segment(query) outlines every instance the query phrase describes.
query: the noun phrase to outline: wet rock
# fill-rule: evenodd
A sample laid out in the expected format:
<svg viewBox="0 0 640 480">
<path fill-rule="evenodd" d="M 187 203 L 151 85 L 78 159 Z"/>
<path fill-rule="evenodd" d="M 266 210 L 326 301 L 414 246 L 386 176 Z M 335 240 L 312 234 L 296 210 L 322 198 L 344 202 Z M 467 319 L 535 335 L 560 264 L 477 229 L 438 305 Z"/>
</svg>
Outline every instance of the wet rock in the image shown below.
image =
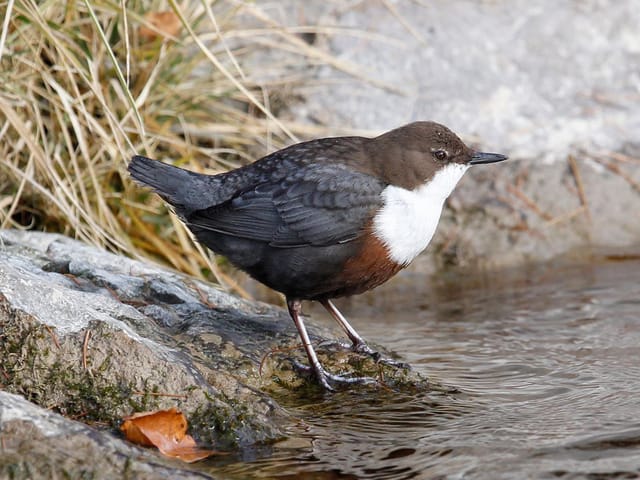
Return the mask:
<svg viewBox="0 0 640 480">
<path fill-rule="evenodd" d="M 276 438 L 281 435 L 277 419 L 286 415 L 266 396 L 253 389 L 261 380 L 253 365 L 261 353 L 255 338 L 276 337 L 286 329 L 286 319 L 279 310 L 263 305 L 254 306 L 205 285 L 187 285 L 188 280 L 172 272 L 103 252 L 61 236 L 4 230 L 0 235 L 4 246 L 0 263 L 0 309 L 3 367 L 6 376 L 5 389 L 20 394 L 42 406 L 52 407 L 60 413 L 116 426 L 118 419 L 134 411 L 149 410 L 174 404 L 204 424 L 199 436 L 206 441 L 230 444 L 245 444 Z M 207 362 L 195 362 L 189 353 L 205 343 L 207 327 L 217 332 L 219 318 L 230 317 L 239 320 L 252 315 L 263 318 L 262 326 L 256 321 L 244 338 L 224 329 L 219 331 L 219 346 L 235 340 L 245 353 L 235 358 L 211 359 Z M 243 384 L 230 378 L 232 369 L 243 368 L 249 380 Z M 200 294 L 216 309 L 211 309 L 201 303 Z M 224 362 L 226 370 L 212 371 L 213 365 L 219 367 Z M 200 342 L 198 346 L 184 344 L 190 341 Z M 58 274 L 53 266 L 64 266 Z M 203 327 L 189 334 L 201 322 Z"/>
<path fill-rule="evenodd" d="M 199 441 L 219 449 L 242 447 L 281 439 L 291 419 L 270 395 L 304 394 L 306 386 L 313 389 L 315 385 L 293 372 L 288 356 L 305 361 L 295 329 L 286 311 L 269 305 L 241 300 L 204 283 L 156 266 L 114 255 L 59 235 L 7 230 L 0 233 L 0 389 L 19 395 L 54 414 L 59 414 L 116 432 L 121 418 L 134 412 L 177 407 L 188 417 L 191 434 Z M 378 375 L 379 367 L 372 361 L 335 346 L 320 349 L 321 359 L 333 371 L 354 370 L 360 374 Z M 426 385 L 423 380 L 408 372 L 384 372 L 387 384 Z M 310 324 L 313 339 L 335 338 L 332 332 Z"/>
</svg>

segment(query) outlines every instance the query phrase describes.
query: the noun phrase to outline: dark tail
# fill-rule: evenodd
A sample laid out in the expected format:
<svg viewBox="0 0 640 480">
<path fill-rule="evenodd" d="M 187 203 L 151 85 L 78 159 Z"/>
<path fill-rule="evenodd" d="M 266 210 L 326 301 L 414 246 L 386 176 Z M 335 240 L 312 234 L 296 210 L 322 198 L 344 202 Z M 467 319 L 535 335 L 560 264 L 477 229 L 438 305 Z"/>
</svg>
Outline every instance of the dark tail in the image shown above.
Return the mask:
<svg viewBox="0 0 640 480">
<path fill-rule="evenodd" d="M 192 172 L 164 163 L 147 158 L 143 156 L 135 155 L 129 164 L 128 169 L 132 177 L 138 182 L 151 188 L 170 204 L 175 207 L 178 214 L 185 215 L 194 210 L 205 208 L 211 205 L 215 177 Z"/>
</svg>

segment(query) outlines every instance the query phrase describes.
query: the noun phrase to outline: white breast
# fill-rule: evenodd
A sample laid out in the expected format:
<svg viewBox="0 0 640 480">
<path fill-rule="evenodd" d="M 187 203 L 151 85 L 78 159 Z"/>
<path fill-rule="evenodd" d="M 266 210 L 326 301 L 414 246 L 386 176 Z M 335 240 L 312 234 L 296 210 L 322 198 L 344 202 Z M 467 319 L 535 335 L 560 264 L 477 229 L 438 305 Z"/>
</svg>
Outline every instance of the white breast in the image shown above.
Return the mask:
<svg viewBox="0 0 640 480">
<path fill-rule="evenodd" d="M 441 215 L 444 202 L 451 193 L 469 166 L 458 164 L 449 164 L 436 173 L 431 181 L 413 190 L 392 186 L 388 186 L 382 193 L 384 203 L 383 207 L 374 218 L 374 233 L 387 247 L 391 260 L 406 266 L 421 252 L 426 248 L 433 236 Z"/>
</svg>

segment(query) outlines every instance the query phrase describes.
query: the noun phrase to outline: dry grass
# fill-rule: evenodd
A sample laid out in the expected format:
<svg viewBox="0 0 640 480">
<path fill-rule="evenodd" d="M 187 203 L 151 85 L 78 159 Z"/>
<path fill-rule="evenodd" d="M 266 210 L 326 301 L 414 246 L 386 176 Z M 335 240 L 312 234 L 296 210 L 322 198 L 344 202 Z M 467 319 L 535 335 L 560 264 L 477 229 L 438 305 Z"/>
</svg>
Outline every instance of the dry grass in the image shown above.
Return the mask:
<svg viewBox="0 0 640 480">
<path fill-rule="evenodd" d="M 348 73 L 358 69 L 336 61 L 323 51 L 304 42 L 297 31 L 280 26 L 251 3 L 228 1 L 209 6 L 211 2 L 101 1 L 68 2 L 24 0 L 0 1 L 2 29 L 0 37 L 0 227 L 23 228 L 60 232 L 108 249 L 133 255 L 155 257 L 180 270 L 199 276 L 224 277 L 174 216 L 167 214 L 166 207 L 154 196 L 132 184 L 126 171 L 126 162 L 136 152 L 211 173 L 239 166 L 288 142 L 296 136 L 270 110 L 271 92 L 286 84 L 275 74 L 273 84 L 256 83 L 241 67 L 247 54 L 256 55 L 262 49 L 275 59 L 280 51 L 311 63 L 327 63 Z M 309 133 L 291 126 L 299 135 Z M 244 31 L 237 19 L 242 14 Z M 152 16 L 164 10 L 168 14 Z"/>
</svg>

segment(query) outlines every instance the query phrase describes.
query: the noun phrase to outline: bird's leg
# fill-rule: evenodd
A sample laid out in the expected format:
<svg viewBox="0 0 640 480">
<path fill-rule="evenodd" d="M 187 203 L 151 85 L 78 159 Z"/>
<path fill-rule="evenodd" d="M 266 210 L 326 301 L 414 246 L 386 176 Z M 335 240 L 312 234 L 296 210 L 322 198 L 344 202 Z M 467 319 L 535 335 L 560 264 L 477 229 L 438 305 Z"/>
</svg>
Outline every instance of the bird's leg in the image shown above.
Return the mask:
<svg viewBox="0 0 640 480">
<path fill-rule="evenodd" d="M 358 383 L 362 384 L 367 383 L 375 383 L 374 379 L 366 377 L 345 377 L 338 375 L 331 374 L 324 369 L 319 361 L 311 343 L 305 326 L 301 317 L 301 304 L 300 300 L 294 299 L 293 300 L 287 299 L 287 303 L 288 309 L 301 338 L 310 364 L 310 369 L 317 378 L 323 388 L 329 391 L 334 391 L 329 382 L 354 384 Z M 295 362 L 294 365 L 298 368 L 305 370 L 307 369 Z"/>
<path fill-rule="evenodd" d="M 364 340 L 348 322 L 346 319 L 330 300 L 320 300 L 321 305 L 326 309 L 342 328 L 352 342 L 352 350 L 358 353 L 361 353 L 369 355 L 373 355 L 375 352 L 368 346 Z"/>
<path fill-rule="evenodd" d="M 409 364 L 382 357 L 380 353 L 375 351 L 368 346 L 364 340 L 348 322 L 346 319 L 330 300 L 320 300 L 320 302 L 342 328 L 352 342 L 352 350 L 357 353 L 361 353 L 369 356 L 375 361 L 379 363 L 397 368 L 409 369 L 410 368 Z"/>
<path fill-rule="evenodd" d="M 310 366 L 323 388 L 324 388 L 330 391 L 333 390 L 327 381 L 324 370 L 312 346 L 305 326 L 301 317 L 301 304 L 300 300 L 291 300 L 287 299 L 287 303 L 288 309 L 301 338 L 309 360 Z"/>
</svg>

